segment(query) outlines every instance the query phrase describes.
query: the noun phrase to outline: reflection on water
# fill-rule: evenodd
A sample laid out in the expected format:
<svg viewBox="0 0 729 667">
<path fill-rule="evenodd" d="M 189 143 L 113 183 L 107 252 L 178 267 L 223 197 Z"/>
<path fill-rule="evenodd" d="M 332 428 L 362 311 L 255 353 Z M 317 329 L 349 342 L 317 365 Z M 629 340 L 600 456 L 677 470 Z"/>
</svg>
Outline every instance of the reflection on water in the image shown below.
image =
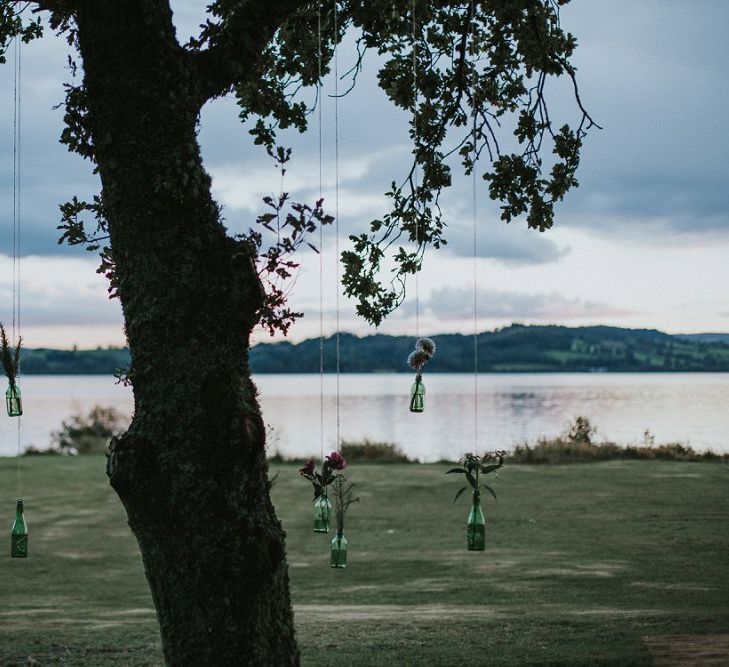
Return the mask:
<svg viewBox="0 0 729 667">
<path fill-rule="evenodd" d="M 478 450 L 504 448 L 545 435 L 558 435 L 576 415 L 586 415 L 599 427 L 598 437 L 624 442 L 641 442 L 644 429 L 650 429 L 659 443 L 670 440 L 688 442 L 695 448 L 729 452 L 729 374 L 534 374 L 482 374 L 478 381 Z M 369 438 L 399 443 L 408 454 L 426 460 L 455 457 L 474 448 L 474 377 L 463 374 L 426 374 L 426 412 L 416 415 L 408 412 L 409 375 L 386 375 L 343 375 L 340 380 L 340 432 L 343 439 Z M 266 421 L 278 428 L 280 451 L 285 455 L 318 453 L 320 433 L 319 376 L 260 376 L 259 380 Z M 336 401 L 335 378 L 327 376 L 324 383 L 325 449 L 331 448 L 336 439 Z M 278 398 L 287 397 L 285 412 L 279 408 Z"/>
<path fill-rule="evenodd" d="M 22 391 L 24 415 L 20 418 L 21 428 L 21 449 L 33 446 L 46 449 L 50 444 L 52 432 L 60 430 L 62 421 L 77 413 L 87 414 L 94 405 L 114 406 L 126 415 L 131 415 L 133 404 L 131 390 L 115 384 L 114 377 L 93 375 L 88 376 L 76 375 L 70 376 L 29 376 L 21 377 L 19 383 Z M 0 416 L 0 455 L 13 455 L 18 451 L 17 418 L 7 418 L 5 411 Z"/>
<path fill-rule="evenodd" d="M 729 452 L 729 374 L 481 374 L 478 379 L 478 450 L 508 448 L 519 442 L 559 434 L 576 415 L 587 415 L 598 428 L 598 437 L 623 442 L 640 442 L 644 431 L 649 428 L 658 442 L 683 441 L 695 448 Z M 339 424 L 342 439 L 367 438 L 398 443 L 409 455 L 424 460 L 451 459 L 474 448 L 474 377 L 466 374 L 426 374 L 426 411 L 420 415 L 408 412 L 411 375 L 394 374 L 340 376 Z M 87 412 L 95 404 L 112 405 L 130 415 L 132 408 L 131 390 L 115 385 L 113 379 L 103 376 L 28 376 L 22 382 L 25 413 L 22 423 L 22 445 L 48 446 L 50 432 L 59 428 L 62 420 L 74 412 Z M 257 377 L 265 421 L 273 426 L 277 441 L 270 446 L 289 456 L 317 455 L 320 451 L 320 377 L 316 375 L 262 375 Z M 323 383 L 324 448 L 331 450 L 337 434 L 336 377 L 328 374 Z M 3 416 L 0 420 L 0 454 L 9 455 L 16 451 L 15 421 Z"/>
</svg>

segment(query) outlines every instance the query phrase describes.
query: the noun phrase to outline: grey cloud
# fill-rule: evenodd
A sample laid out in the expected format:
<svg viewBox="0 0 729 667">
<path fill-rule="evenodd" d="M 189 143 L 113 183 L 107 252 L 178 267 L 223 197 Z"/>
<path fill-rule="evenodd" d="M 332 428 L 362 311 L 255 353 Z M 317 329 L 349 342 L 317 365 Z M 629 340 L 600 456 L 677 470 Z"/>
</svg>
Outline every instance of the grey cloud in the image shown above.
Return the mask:
<svg viewBox="0 0 729 667">
<path fill-rule="evenodd" d="M 629 239 L 638 236 L 651 236 L 661 243 L 685 243 L 685 235 L 719 234 L 729 236 L 729 179 L 722 174 L 713 174 L 702 179 L 700 175 L 660 174 L 640 174 L 636 173 L 595 180 L 595 184 L 586 192 L 578 192 L 565 204 L 561 221 L 566 226 L 575 226 L 598 230 L 608 225 L 610 230 Z"/>
<path fill-rule="evenodd" d="M 68 249 L 57 244 L 59 215 L 58 205 L 75 195 L 85 198 L 98 191 L 98 177 L 93 176 L 90 164 L 74 154 L 70 154 L 59 142 L 62 126 L 63 110 L 52 108 L 64 99 L 63 82 L 71 80 L 71 75 L 65 68 L 68 49 L 65 40 L 54 37 L 49 30 L 46 38 L 23 47 L 22 109 L 20 154 L 21 158 L 21 251 L 23 255 L 55 255 L 78 256 L 84 253 L 79 249 Z M 0 67 L 0 253 L 8 253 L 12 250 L 13 175 L 12 112 L 13 85 L 11 56 L 5 66 Z"/>
<path fill-rule="evenodd" d="M 22 305 L 22 322 L 27 325 L 89 325 L 120 324 L 122 320 L 121 308 L 118 299 L 109 300 L 105 279 L 95 274 L 96 262 L 87 257 L 80 259 L 54 258 L 33 256 L 23 259 L 20 265 Z M 12 290 L 9 259 L 3 257 L 0 276 L 0 303 L 10 307 Z"/>
<path fill-rule="evenodd" d="M 581 39 L 574 59 L 579 70 L 582 100 L 605 129 L 591 133 L 584 145 L 582 163 L 578 176 L 582 186 L 569 194 L 560 208 L 560 224 L 594 229 L 610 222 L 610 234 L 627 240 L 656 235 L 663 243 L 685 243 L 684 234 L 729 234 L 729 172 L 726 168 L 729 138 L 725 130 L 725 110 L 729 102 L 729 76 L 724 66 L 729 50 L 724 28 L 729 20 L 729 6 L 725 3 L 687 3 L 674 0 L 663 2 L 648 0 L 638 3 L 599 3 L 600 20 L 595 20 L 595 3 L 573 3 L 563 9 L 563 23 Z"/>
<path fill-rule="evenodd" d="M 27 299 L 27 306 L 23 308 L 23 324 L 28 325 L 102 325 L 109 324 L 121 326 L 123 321 L 121 310 L 117 303 L 106 304 L 102 299 L 90 303 L 86 300 L 78 299 L 65 300 L 60 304 L 56 302 L 51 303 L 33 299 Z"/>
<path fill-rule="evenodd" d="M 477 294 L 477 306 L 478 316 L 485 318 L 543 320 L 560 320 L 608 316 L 617 317 L 630 314 L 626 311 L 606 304 L 567 298 L 563 295 L 555 292 L 548 294 L 528 294 L 513 292 L 484 290 L 478 289 Z M 473 317 L 473 291 L 466 288 L 445 287 L 434 291 L 424 304 L 426 309 L 438 318 L 456 320 Z"/>
<path fill-rule="evenodd" d="M 495 215 L 479 221 L 477 225 L 476 255 L 481 258 L 494 259 L 508 265 L 529 265 L 555 262 L 569 252 L 569 248 L 561 248 L 546 235 L 529 229 L 517 222 L 507 225 Z M 474 248 L 472 223 L 462 218 L 459 223 L 449 225 L 445 235 L 448 243 L 444 250 L 457 256 L 472 256 Z"/>
</svg>

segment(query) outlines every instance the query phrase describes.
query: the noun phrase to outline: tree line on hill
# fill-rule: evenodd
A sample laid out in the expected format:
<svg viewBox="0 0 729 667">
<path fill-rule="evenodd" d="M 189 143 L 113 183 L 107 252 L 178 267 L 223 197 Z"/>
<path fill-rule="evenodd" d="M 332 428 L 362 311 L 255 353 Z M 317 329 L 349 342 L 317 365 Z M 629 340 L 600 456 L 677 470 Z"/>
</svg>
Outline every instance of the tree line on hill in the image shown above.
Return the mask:
<svg viewBox="0 0 729 667">
<path fill-rule="evenodd" d="M 710 372 L 729 372 L 729 334 L 670 335 L 656 330 L 622 328 L 603 326 L 586 327 L 540 326 L 515 324 L 504 328 L 478 334 L 478 366 L 480 372 L 611 372 L 679 371 Z M 93 350 L 76 350 L 31 349 L 24 352 L 21 371 L 25 374 L 111 374 L 129 366 L 129 351 L 123 348 L 100 348 Z M 340 367 L 342 372 L 396 372 L 408 370 L 405 361 L 413 345 L 413 337 L 378 334 L 362 338 L 343 332 L 340 336 Z M 320 369 L 320 339 L 310 339 L 297 343 L 284 342 L 258 344 L 250 350 L 250 363 L 254 373 L 315 373 Z M 433 335 L 438 351 L 428 367 L 428 372 L 472 372 L 474 364 L 473 336 L 458 334 Z M 324 340 L 324 372 L 334 372 L 336 365 L 336 338 L 332 336 Z"/>
</svg>

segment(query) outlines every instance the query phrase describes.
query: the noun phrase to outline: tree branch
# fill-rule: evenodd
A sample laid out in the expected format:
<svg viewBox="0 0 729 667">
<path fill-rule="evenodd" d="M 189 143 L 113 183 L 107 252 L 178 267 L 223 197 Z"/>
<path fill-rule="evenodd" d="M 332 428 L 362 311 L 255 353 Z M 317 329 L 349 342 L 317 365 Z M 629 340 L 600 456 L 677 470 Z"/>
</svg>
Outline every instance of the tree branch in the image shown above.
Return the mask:
<svg viewBox="0 0 729 667">
<path fill-rule="evenodd" d="M 207 42 L 209 46 L 204 50 L 191 52 L 192 65 L 198 76 L 200 103 L 224 94 L 253 71 L 262 53 L 277 31 L 289 18 L 305 7 L 311 4 L 310 0 L 251 0 L 247 2 L 243 0 L 232 9 L 221 11 L 221 22 L 215 25 L 209 24 L 200 39 L 200 44 Z"/>
<path fill-rule="evenodd" d="M 42 11 L 59 12 L 66 14 L 70 13 L 75 10 L 77 4 L 70 1 L 72 0 L 28 0 L 38 6 L 32 10 L 34 14 Z"/>
</svg>

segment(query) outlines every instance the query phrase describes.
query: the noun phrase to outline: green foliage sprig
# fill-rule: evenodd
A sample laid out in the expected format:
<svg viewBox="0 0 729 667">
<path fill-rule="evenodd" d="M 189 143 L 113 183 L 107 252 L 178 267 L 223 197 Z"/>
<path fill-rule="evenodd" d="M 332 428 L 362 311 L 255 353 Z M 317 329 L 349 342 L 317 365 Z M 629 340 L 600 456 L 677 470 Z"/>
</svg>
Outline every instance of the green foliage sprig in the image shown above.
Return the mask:
<svg viewBox="0 0 729 667">
<path fill-rule="evenodd" d="M 304 244 L 317 253 L 319 249 L 307 240 L 318 227 L 332 223 L 335 219 L 323 210 L 323 198 L 318 199 L 314 206 L 289 201 L 290 194 L 282 191 L 277 197 L 265 196 L 263 201 L 269 210 L 259 215 L 256 220 L 258 227 L 249 229 L 248 233 L 237 237 L 240 243 L 253 258 L 262 289 L 262 304 L 258 312 L 259 322 L 273 336 L 277 330 L 285 335 L 293 322 L 304 315 L 300 312 L 296 312 L 287 307 L 287 282 L 295 276 L 300 264 L 291 258 L 297 249 Z M 274 159 L 283 179 L 286 173 L 285 165 L 290 160 L 291 150 L 279 146 L 268 149 L 269 156 Z"/>
<path fill-rule="evenodd" d="M 488 485 L 480 481 L 480 476 L 494 473 L 503 466 L 503 462 L 505 453 L 502 451 L 490 452 L 480 456 L 469 452 L 460 459 L 461 467 L 456 467 L 447 471 L 446 474 L 464 474 L 469 485 L 463 487 L 456 492 L 454 499 L 454 504 L 458 499 L 469 487 L 473 490 L 474 494 L 479 494 L 482 488 L 487 491 L 497 500 L 496 492 Z"/>
<path fill-rule="evenodd" d="M 59 206 L 61 213 L 61 222 L 56 228 L 63 232 L 58 240 L 59 244 L 65 243 L 69 245 L 85 245 L 88 252 L 98 252 L 101 261 L 96 273 L 102 274 L 109 280 L 108 292 L 111 299 L 119 296 L 118 291 L 119 283 L 110 243 L 109 228 L 106 210 L 102 196 L 94 196 L 91 203 L 80 200 L 74 196 L 72 200 Z M 86 229 L 86 222 L 82 216 L 89 213 L 93 216 L 96 227 L 93 232 Z"/>
<path fill-rule="evenodd" d="M 337 533 L 343 533 L 346 514 L 352 504 L 359 502 L 359 497 L 354 497 L 354 490 L 355 484 L 348 482 L 348 479 L 343 475 L 338 475 L 334 481 L 332 487 L 332 494 L 334 505 L 337 528 Z"/>
<path fill-rule="evenodd" d="M 22 343 L 22 337 L 18 338 L 14 351 L 11 352 L 12 349 L 4 326 L 0 322 L 0 356 L 2 361 L 2 365 L 11 387 L 15 387 L 19 369 L 20 352 Z"/>
</svg>

